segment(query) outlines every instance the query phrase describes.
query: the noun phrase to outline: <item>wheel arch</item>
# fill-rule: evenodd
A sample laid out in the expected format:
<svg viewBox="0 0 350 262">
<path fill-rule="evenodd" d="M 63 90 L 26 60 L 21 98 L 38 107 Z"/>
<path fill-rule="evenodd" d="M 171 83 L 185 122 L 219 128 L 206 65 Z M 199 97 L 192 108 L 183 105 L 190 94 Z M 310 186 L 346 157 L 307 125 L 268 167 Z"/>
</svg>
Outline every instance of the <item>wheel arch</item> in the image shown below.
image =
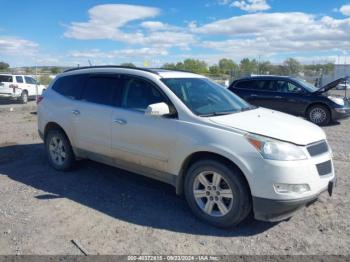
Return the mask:
<svg viewBox="0 0 350 262">
<path fill-rule="evenodd" d="M 225 156 L 224 156 L 220 154 L 208 151 L 198 151 L 189 155 L 183 162 L 179 173 L 177 178 L 176 185 L 176 193 L 177 195 L 181 195 L 183 194 L 184 186 L 184 182 L 186 174 L 186 172 L 192 164 L 201 159 L 206 159 L 215 160 L 225 164 L 238 171 L 242 174 L 242 176 L 245 181 L 250 194 L 251 196 L 251 191 L 249 182 L 248 181 L 246 176 L 241 168 L 233 161 Z"/>
<path fill-rule="evenodd" d="M 45 125 L 44 132 L 44 141 L 46 137 L 49 130 L 56 129 L 58 129 L 62 131 L 69 141 L 70 141 L 69 137 L 63 128 L 58 123 L 54 122 L 49 122 Z"/>
</svg>

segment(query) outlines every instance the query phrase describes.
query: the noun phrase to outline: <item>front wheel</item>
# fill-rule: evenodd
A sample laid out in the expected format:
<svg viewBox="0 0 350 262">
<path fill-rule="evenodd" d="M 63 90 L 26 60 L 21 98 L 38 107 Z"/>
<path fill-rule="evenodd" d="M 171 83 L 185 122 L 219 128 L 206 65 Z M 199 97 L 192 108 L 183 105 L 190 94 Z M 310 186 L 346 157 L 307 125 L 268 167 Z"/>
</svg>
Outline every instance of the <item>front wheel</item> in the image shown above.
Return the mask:
<svg viewBox="0 0 350 262">
<path fill-rule="evenodd" d="M 247 184 L 239 170 L 233 169 L 220 162 L 212 160 L 202 160 L 192 165 L 189 169 L 186 176 L 184 186 L 186 199 L 191 209 L 196 216 L 207 223 L 220 227 L 230 227 L 236 225 L 246 218 L 251 209 L 251 203 L 249 190 Z"/>
<path fill-rule="evenodd" d="M 72 148 L 68 139 L 62 130 L 58 129 L 53 129 L 48 131 L 45 140 L 45 147 L 49 162 L 54 169 L 61 171 L 69 171 L 73 166 L 75 158 Z"/>
<path fill-rule="evenodd" d="M 331 120 L 331 116 L 330 112 L 328 108 L 322 105 L 314 105 L 309 108 L 307 112 L 307 119 L 315 124 L 322 126 L 327 125 L 329 124 Z"/>
</svg>

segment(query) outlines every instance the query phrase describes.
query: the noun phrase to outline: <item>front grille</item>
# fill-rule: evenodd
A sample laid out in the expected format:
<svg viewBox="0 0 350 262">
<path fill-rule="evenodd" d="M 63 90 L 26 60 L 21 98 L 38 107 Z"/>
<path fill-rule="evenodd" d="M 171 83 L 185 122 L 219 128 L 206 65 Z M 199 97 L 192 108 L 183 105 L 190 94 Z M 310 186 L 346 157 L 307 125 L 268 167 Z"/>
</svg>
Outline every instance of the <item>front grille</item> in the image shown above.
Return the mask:
<svg viewBox="0 0 350 262">
<path fill-rule="evenodd" d="M 327 161 L 316 165 L 319 175 L 321 176 L 329 174 L 332 172 L 332 165 L 331 160 L 329 160 Z"/>
<path fill-rule="evenodd" d="M 316 143 L 307 147 L 307 149 L 311 157 L 312 156 L 321 155 L 321 154 L 329 152 L 328 151 L 328 146 L 325 140 L 320 142 Z"/>
</svg>

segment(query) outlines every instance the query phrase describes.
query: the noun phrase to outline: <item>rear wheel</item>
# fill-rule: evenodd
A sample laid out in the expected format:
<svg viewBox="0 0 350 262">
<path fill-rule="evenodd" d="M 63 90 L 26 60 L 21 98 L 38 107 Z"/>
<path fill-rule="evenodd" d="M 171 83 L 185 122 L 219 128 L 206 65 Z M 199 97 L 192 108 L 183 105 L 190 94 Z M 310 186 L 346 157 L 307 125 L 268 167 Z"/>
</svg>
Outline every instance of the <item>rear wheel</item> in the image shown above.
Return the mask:
<svg viewBox="0 0 350 262">
<path fill-rule="evenodd" d="M 203 160 L 197 162 L 190 167 L 186 176 L 184 186 L 186 199 L 191 209 L 196 216 L 202 220 L 215 226 L 222 227 L 228 227 L 236 225 L 246 218 L 251 209 L 250 193 L 245 181 L 239 170 L 235 170 L 218 161 L 210 160 Z"/>
<path fill-rule="evenodd" d="M 315 124 L 322 126 L 327 125 L 329 124 L 331 119 L 331 115 L 329 110 L 326 106 L 320 105 L 314 105 L 309 108 L 307 112 L 307 119 Z"/>
<path fill-rule="evenodd" d="M 62 130 L 58 129 L 53 129 L 48 131 L 45 140 L 45 147 L 49 162 L 53 168 L 57 170 L 64 171 L 69 171 L 73 166 L 75 158 L 73 153 L 72 148 L 68 139 Z"/>
<path fill-rule="evenodd" d="M 20 99 L 20 102 L 23 104 L 27 104 L 28 100 L 28 93 L 26 91 L 22 91 Z"/>
</svg>

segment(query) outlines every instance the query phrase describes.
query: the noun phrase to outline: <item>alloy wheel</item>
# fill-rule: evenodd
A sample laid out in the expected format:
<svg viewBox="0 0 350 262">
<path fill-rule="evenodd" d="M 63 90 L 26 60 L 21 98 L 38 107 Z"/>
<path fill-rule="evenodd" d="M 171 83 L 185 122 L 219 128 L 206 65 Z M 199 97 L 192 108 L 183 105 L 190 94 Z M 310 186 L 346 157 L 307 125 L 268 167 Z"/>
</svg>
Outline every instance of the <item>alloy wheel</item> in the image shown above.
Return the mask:
<svg viewBox="0 0 350 262">
<path fill-rule="evenodd" d="M 193 194 L 196 202 L 198 206 L 202 211 L 208 215 L 216 217 L 220 217 L 226 215 L 232 208 L 234 195 L 228 183 L 223 176 L 216 172 L 209 171 L 205 171 L 198 174 L 195 179 L 193 185 Z"/>
<path fill-rule="evenodd" d="M 57 137 L 58 136 L 53 136 L 50 141 L 49 148 L 50 155 L 53 162 L 58 165 L 63 165 L 65 162 L 67 155 L 65 146 L 61 138 Z"/>
<path fill-rule="evenodd" d="M 309 114 L 310 114 L 310 120 L 314 123 L 319 124 L 325 121 L 327 117 L 327 113 L 326 112 L 323 108 L 317 107 L 316 107 L 312 109 Z"/>
</svg>

